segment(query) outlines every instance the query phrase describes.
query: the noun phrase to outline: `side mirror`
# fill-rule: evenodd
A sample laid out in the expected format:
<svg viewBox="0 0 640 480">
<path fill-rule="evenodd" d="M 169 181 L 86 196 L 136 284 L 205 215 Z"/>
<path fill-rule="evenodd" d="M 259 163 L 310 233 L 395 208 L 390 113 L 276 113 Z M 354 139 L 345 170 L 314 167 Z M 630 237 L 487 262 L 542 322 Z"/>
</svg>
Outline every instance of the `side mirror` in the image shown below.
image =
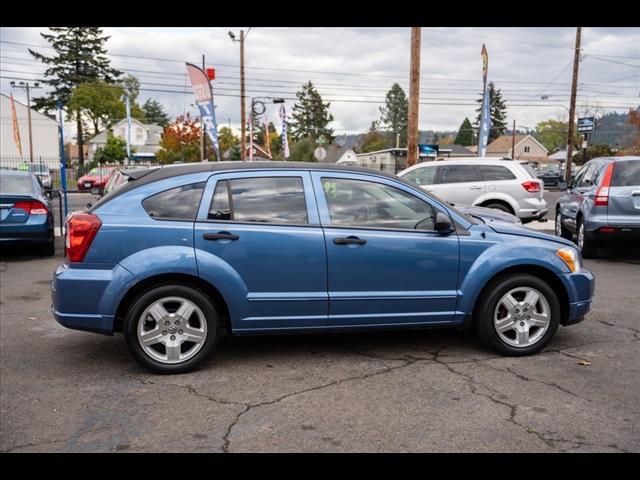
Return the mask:
<svg viewBox="0 0 640 480">
<path fill-rule="evenodd" d="M 453 230 L 452 224 L 450 218 L 447 214 L 441 212 L 437 212 L 435 222 L 435 231 L 441 234 L 450 234 Z"/>
</svg>

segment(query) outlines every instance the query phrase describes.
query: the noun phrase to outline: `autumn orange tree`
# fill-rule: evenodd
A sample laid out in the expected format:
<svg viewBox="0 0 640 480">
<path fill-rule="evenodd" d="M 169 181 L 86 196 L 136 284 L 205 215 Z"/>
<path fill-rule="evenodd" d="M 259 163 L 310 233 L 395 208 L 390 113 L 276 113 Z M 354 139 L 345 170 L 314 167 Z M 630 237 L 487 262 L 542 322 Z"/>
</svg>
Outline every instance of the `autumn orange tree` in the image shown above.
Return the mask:
<svg viewBox="0 0 640 480">
<path fill-rule="evenodd" d="M 617 155 L 640 155 L 640 108 L 634 110 L 630 110 L 629 113 L 627 123 L 632 127 L 631 136 L 631 144 L 629 148 L 620 151 Z"/>
<path fill-rule="evenodd" d="M 188 115 L 184 116 L 178 116 L 175 121 L 170 124 L 164 129 L 160 143 L 161 148 L 157 153 L 157 158 L 160 163 L 166 164 L 173 163 L 177 161 L 188 162 L 193 162 L 200 161 L 200 147 L 201 129 L 198 123 Z"/>
</svg>

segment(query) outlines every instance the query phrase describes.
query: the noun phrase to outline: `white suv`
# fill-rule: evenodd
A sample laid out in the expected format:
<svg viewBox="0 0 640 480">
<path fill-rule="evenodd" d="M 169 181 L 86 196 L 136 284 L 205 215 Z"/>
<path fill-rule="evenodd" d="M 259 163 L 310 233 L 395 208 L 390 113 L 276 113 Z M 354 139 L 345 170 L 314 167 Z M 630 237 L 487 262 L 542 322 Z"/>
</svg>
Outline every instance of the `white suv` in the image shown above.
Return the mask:
<svg viewBox="0 0 640 480">
<path fill-rule="evenodd" d="M 479 206 L 497 209 L 516 215 L 524 223 L 542 218 L 547 214 L 548 206 L 543 197 L 544 190 L 542 181 L 538 179 L 534 170 L 528 165 L 513 160 L 490 158 L 466 158 L 460 159 L 420 163 L 401 171 L 398 176 L 414 182 L 424 189 L 454 204 Z"/>
</svg>

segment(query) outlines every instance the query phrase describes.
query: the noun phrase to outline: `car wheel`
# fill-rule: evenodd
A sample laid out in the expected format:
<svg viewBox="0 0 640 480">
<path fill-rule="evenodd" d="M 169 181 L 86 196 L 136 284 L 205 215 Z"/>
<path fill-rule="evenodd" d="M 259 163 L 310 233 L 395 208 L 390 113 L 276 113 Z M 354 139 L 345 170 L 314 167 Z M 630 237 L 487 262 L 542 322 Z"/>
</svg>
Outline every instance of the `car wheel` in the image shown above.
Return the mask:
<svg viewBox="0 0 640 480">
<path fill-rule="evenodd" d="M 578 223 L 577 234 L 577 244 L 584 258 L 594 258 L 597 254 L 597 245 L 595 241 L 587 237 L 585 231 L 584 224 L 581 219 Z"/>
<path fill-rule="evenodd" d="M 507 206 L 501 203 L 489 203 L 485 205 L 484 206 L 484 207 L 494 209 L 505 212 L 510 214 L 514 214 L 514 212 Z"/>
<path fill-rule="evenodd" d="M 50 238 L 46 245 L 42 248 L 42 252 L 44 255 L 51 256 L 55 254 L 55 238 L 53 234 L 54 233 L 51 233 Z"/>
<path fill-rule="evenodd" d="M 523 356 L 538 352 L 548 344 L 558 328 L 561 312 L 557 296 L 548 284 L 539 278 L 528 274 L 514 274 L 498 278 L 490 284 L 480 300 L 475 313 L 474 323 L 477 334 L 483 343 L 500 353 L 511 356 Z"/>
<path fill-rule="evenodd" d="M 124 320 L 124 333 L 127 346 L 134 357 L 143 367 L 156 373 L 165 374 L 172 374 L 188 372 L 205 360 L 217 347 L 221 330 L 219 323 L 219 316 L 214 306 L 207 296 L 197 289 L 183 285 L 162 285 L 147 291 L 138 297 L 129 308 Z"/>
<path fill-rule="evenodd" d="M 555 220 L 555 234 L 563 238 L 571 240 L 572 236 L 570 232 L 566 229 L 562 222 L 562 218 L 561 211 L 558 209 Z"/>
</svg>

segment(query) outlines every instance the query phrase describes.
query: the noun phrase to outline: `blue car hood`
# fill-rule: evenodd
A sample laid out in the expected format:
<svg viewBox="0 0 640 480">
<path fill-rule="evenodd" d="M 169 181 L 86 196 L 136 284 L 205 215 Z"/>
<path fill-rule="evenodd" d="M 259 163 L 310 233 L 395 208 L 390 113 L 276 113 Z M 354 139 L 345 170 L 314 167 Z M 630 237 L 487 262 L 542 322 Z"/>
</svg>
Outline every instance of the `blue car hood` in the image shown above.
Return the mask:
<svg viewBox="0 0 640 480">
<path fill-rule="evenodd" d="M 498 233 L 503 234 L 507 234 L 527 237 L 550 241 L 570 246 L 577 248 L 574 242 L 555 235 L 551 235 L 522 227 L 507 225 L 509 224 L 493 224 L 488 226 Z"/>
</svg>

